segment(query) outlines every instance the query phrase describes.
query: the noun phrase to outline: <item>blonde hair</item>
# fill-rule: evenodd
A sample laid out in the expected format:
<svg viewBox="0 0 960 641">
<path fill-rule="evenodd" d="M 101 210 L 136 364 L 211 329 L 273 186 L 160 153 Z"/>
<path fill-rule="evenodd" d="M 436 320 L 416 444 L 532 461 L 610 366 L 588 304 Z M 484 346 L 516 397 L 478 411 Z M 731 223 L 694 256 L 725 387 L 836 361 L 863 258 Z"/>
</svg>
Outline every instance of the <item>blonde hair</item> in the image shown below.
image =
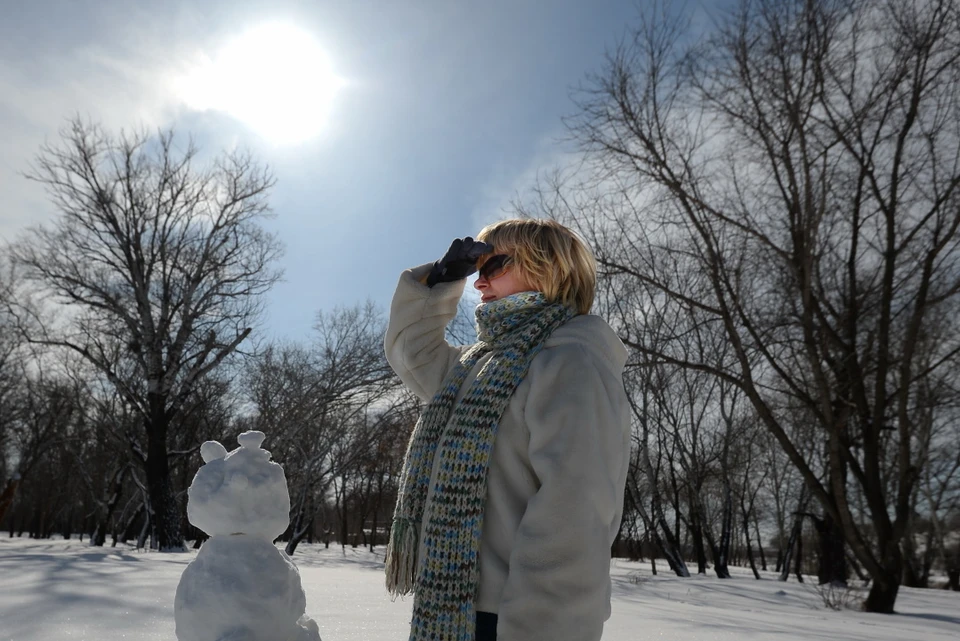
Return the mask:
<svg viewBox="0 0 960 641">
<path fill-rule="evenodd" d="M 505 253 L 510 254 L 519 277 L 543 293 L 551 302 L 561 302 L 576 310 L 580 314 L 588 313 L 594 300 L 597 268 L 595 259 L 591 251 L 577 234 L 562 224 L 548 219 L 509 219 L 496 222 L 483 228 L 478 235 L 478 239 L 493 245 L 496 254 Z"/>
</svg>

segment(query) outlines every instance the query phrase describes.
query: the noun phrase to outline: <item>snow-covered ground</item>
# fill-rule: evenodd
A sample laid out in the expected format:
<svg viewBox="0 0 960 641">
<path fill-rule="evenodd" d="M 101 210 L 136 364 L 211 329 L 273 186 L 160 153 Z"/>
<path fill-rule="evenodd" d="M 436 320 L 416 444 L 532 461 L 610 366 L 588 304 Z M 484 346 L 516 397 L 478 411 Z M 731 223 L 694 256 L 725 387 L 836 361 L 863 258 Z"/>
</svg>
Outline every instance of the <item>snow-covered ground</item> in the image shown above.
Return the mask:
<svg viewBox="0 0 960 641">
<path fill-rule="evenodd" d="M 811 585 L 792 582 L 784 584 L 770 578 L 756 582 L 748 572 L 735 570 L 735 578 L 723 582 L 711 576 L 683 580 L 665 575 L 651 576 L 648 565 L 618 561 L 614 561 L 613 614 L 605 629 L 604 641 L 676 640 L 681 641 L 807 641 L 837 639 L 860 641 L 955 641 L 960 638 L 960 594 L 938 590 L 902 589 L 897 604 L 899 615 L 887 616 L 826 609 Z M 196 553 L 170 554 L 139 552 L 131 548 L 92 548 L 78 541 L 41 541 L 0 538 L 0 641 L 120 641 L 175 640 L 173 609 L 174 596 L 181 572 Z M 323 641 L 405 641 L 411 600 L 391 602 L 383 587 L 381 558 L 366 551 L 303 545 L 296 554 L 307 598 L 307 614 L 318 622 Z"/>
</svg>

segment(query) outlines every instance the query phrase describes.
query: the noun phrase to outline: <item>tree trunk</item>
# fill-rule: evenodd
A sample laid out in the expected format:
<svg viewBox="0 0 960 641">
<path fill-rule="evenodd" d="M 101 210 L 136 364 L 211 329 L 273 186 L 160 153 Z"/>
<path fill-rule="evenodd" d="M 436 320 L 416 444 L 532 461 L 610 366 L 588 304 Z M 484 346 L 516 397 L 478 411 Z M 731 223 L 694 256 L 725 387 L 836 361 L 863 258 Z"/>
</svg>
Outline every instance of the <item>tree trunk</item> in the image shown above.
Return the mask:
<svg viewBox="0 0 960 641">
<path fill-rule="evenodd" d="M 69 540 L 72 538 L 73 530 L 73 510 L 69 510 L 63 519 L 61 526 L 61 534 L 64 540 Z M 82 532 L 81 534 L 81 542 L 82 540 Z"/>
<path fill-rule="evenodd" d="M 200 549 L 205 541 L 206 541 L 211 537 L 207 534 L 201 530 L 198 532 L 193 545 L 193 549 Z"/>
<path fill-rule="evenodd" d="M 689 571 L 683 558 L 682 551 L 675 535 L 668 525 L 659 496 L 654 489 L 651 498 L 651 507 L 652 515 L 648 515 L 637 490 L 636 471 L 632 471 L 628 483 L 628 495 L 641 516 L 648 531 L 654 536 L 655 540 L 675 574 L 680 577 L 689 577 Z M 644 445 L 640 453 L 641 462 L 649 479 L 656 479 L 648 451 Z M 646 425 L 644 431 L 646 436 Z"/>
<path fill-rule="evenodd" d="M 869 612 L 889 614 L 894 613 L 894 606 L 900 585 L 903 568 L 902 554 L 898 544 L 889 544 L 884 547 L 887 553 L 882 560 L 883 572 L 880 576 L 873 576 L 873 581 L 865 605 L 865 610 Z"/>
<path fill-rule="evenodd" d="M 960 592 L 960 568 L 955 567 L 953 568 L 949 568 L 947 572 L 948 576 L 948 585 L 951 590 L 955 591 Z"/>
<path fill-rule="evenodd" d="M 929 527 L 926 539 L 925 551 L 923 553 L 920 578 L 921 587 L 925 588 L 929 587 L 929 579 L 934 557 L 935 545 L 933 528 Z"/>
<path fill-rule="evenodd" d="M 853 555 L 848 553 L 847 556 L 848 567 L 851 567 L 856 575 L 857 575 L 858 579 L 865 582 L 869 580 L 869 576 L 863 571 L 859 564 L 858 560 Z"/>
<path fill-rule="evenodd" d="M 790 563 L 794 548 L 802 537 L 803 513 L 805 511 L 808 499 L 805 488 L 801 487 L 800 498 L 799 496 L 797 509 L 794 513 L 794 520 L 786 546 L 782 553 L 782 559 L 778 559 L 778 568 L 780 573 L 779 580 L 784 582 L 788 580 L 790 571 Z M 802 576 L 798 574 L 798 577 L 802 583 Z M 798 556 L 800 556 L 799 547 L 798 549 Z"/>
<path fill-rule="evenodd" d="M 754 523 L 756 538 L 758 545 L 759 553 L 761 560 L 761 567 L 764 572 L 768 571 L 764 548 L 762 544 L 762 537 L 760 533 L 759 526 L 759 519 L 757 518 L 755 513 Z"/>
<path fill-rule="evenodd" d="M 148 394 L 151 414 L 150 419 L 146 426 L 148 445 L 146 465 L 146 479 L 152 512 L 153 529 L 156 536 L 158 549 L 162 552 L 186 551 L 181 526 L 181 512 L 171 487 L 166 437 L 169 418 L 166 414 L 166 399 L 156 394 Z"/>
<path fill-rule="evenodd" d="M 723 508 L 720 541 L 715 553 L 715 572 L 719 578 L 730 578 L 728 566 L 728 562 L 730 547 L 731 535 L 733 524 L 733 512 L 732 489 L 725 473 L 724 478 L 724 503 Z"/>
<path fill-rule="evenodd" d="M 790 566 L 794 549 L 801 537 L 802 527 L 802 518 L 797 514 L 785 549 L 783 552 L 782 559 L 780 566 L 780 573 L 779 580 L 784 582 L 788 580 L 790 572 Z"/>
<path fill-rule="evenodd" d="M 703 529 L 704 536 L 711 551 L 713 558 L 715 572 L 718 578 L 729 578 L 730 576 L 724 555 L 708 527 L 704 526 Z"/>
<path fill-rule="evenodd" d="M 110 490 L 112 493 L 105 502 L 101 501 L 102 511 L 98 510 L 99 514 L 97 524 L 90 539 L 90 545 L 101 547 L 104 545 L 110 521 L 122 494 L 123 488 L 123 481 L 128 466 L 124 465 L 114 473 Z"/>
<path fill-rule="evenodd" d="M 285 551 L 288 556 L 292 556 L 295 552 L 298 546 L 312 529 L 311 525 L 314 517 L 313 512 L 305 508 L 301 508 L 298 512 L 295 521 L 295 525 L 291 529 L 291 536 L 285 547 Z"/>
<path fill-rule="evenodd" d="M 948 586 L 951 590 L 960 592 L 960 542 L 955 544 L 952 552 L 949 552 L 942 537 L 941 540 L 941 552 L 948 579 Z"/>
<path fill-rule="evenodd" d="M 920 572 L 916 565 L 914 555 L 916 551 L 914 547 L 908 545 L 906 540 L 910 537 L 909 533 L 904 539 L 904 548 L 902 552 L 904 558 L 902 584 L 905 587 L 918 588 L 927 587 L 921 584 Z"/>
<path fill-rule="evenodd" d="M 35 539 L 39 539 L 43 538 L 43 533 L 46 528 L 45 524 L 47 507 L 42 503 L 38 503 L 35 507 L 33 513 L 33 518 L 30 527 L 30 538 Z"/>
<path fill-rule="evenodd" d="M 292 556 L 300 543 L 310 528 L 303 525 L 306 518 L 312 519 L 312 513 L 308 518 L 307 497 L 308 487 L 305 481 L 299 493 L 294 515 L 290 529 L 290 537 L 285 548 L 285 552 L 288 556 Z"/>
<path fill-rule="evenodd" d="M 682 553 L 678 544 L 672 533 L 669 529 L 661 511 L 659 518 L 660 523 L 660 527 L 666 540 L 658 535 L 656 526 L 653 531 L 664 555 L 672 569 L 679 577 L 689 577 L 689 571 L 683 558 Z"/>
<path fill-rule="evenodd" d="M 299 544 L 302 540 L 303 536 L 296 537 L 298 536 L 291 536 L 285 547 L 285 553 L 289 556 L 293 556 Z"/>
<path fill-rule="evenodd" d="M 916 535 L 915 522 L 911 524 L 901 542 L 903 561 L 903 570 L 902 583 L 903 587 L 925 588 L 929 587 L 929 575 L 934 554 L 935 546 L 933 528 L 928 525 L 922 553 L 918 551 L 915 539 Z"/>
<path fill-rule="evenodd" d="M 338 516 L 340 532 L 340 538 L 341 548 L 344 550 L 348 542 L 348 517 L 347 506 L 346 483 L 345 477 L 342 481 L 341 492 L 338 504 Z"/>
<path fill-rule="evenodd" d="M 703 531 L 699 517 L 693 509 L 690 520 L 690 532 L 696 557 L 698 569 L 698 574 L 706 574 L 706 569 L 707 563 L 704 542 Z"/>
<path fill-rule="evenodd" d="M 137 549 L 141 549 L 145 548 L 146 541 L 151 529 L 151 526 L 153 518 L 153 510 L 145 500 L 143 514 L 143 523 L 137 539 Z"/>
<path fill-rule="evenodd" d="M 16 491 L 20 481 L 19 476 L 15 476 L 7 481 L 4 491 L 0 495 L 0 521 L 2 521 L 7 511 L 13 502 Z M 11 537 L 12 535 L 13 529 L 11 525 Z"/>
<path fill-rule="evenodd" d="M 721 526 L 722 530 L 720 543 L 717 542 L 712 533 L 702 510 L 702 506 L 698 505 L 696 516 L 703 535 L 711 551 L 716 575 L 721 579 L 730 577 L 727 562 L 727 556 L 729 552 L 729 541 L 731 521 L 729 517 L 730 507 L 730 493 L 725 491 L 725 496 Z"/>
<path fill-rule="evenodd" d="M 759 580 L 761 577 L 757 569 L 752 548 L 749 524 L 749 516 L 746 511 L 743 512 L 744 534 L 746 548 L 746 552 L 749 564 L 756 579 Z"/>
<path fill-rule="evenodd" d="M 119 529 L 119 537 L 115 532 L 114 546 L 118 539 L 124 542 L 130 540 L 133 536 L 137 522 L 141 518 L 146 518 L 146 505 L 142 501 L 135 511 Z"/>
<path fill-rule="evenodd" d="M 664 556 L 672 570 L 678 577 L 689 577 L 689 572 L 683 559 L 677 555 L 677 551 L 671 546 L 665 542 L 658 532 L 654 531 L 653 537 L 656 545 Z"/>
<path fill-rule="evenodd" d="M 795 573 L 799 583 L 803 583 L 804 579 L 802 573 L 803 548 L 802 525 L 802 516 L 800 519 L 800 529 L 801 535 L 798 536 L 796 540 Z"/>
<path fill-rule="evenodd" d="M 811 515 L 818 536 L 819 548 L 818 581 L 820 585 L 828 584 L 846 587 L 848 574 L 846 561 L 844 536 L 840 527 L 830 516 L 828 512 L 824 512 L 823 519 Z"/>
<path fill-rule="evenodd" d="M 627 486 L 627 496 L 641 516 L 648 533 L 652 536 L 656 545 L 660 549 L 674 573 L 680 577 L 689 577 L 689 572 L 683 559 L 682 554 L 672 532 L 668 526 L 659 503 L 655 497 L 651 498 L 651 508 L 653 516 L 649 515 L 637 495 L 637 491 L 632 474 Z"/>
</svg>

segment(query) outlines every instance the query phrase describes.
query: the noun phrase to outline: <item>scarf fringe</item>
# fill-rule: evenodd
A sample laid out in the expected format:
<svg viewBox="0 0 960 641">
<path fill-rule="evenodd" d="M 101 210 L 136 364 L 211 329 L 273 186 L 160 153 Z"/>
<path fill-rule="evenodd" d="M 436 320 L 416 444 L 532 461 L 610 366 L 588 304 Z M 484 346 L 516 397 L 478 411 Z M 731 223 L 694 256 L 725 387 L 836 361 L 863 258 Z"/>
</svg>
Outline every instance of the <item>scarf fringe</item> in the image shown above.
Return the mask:
<svg viewBox="0 0 960 641">
<path fill-rule="evenodd" d="M 410 519 L 402 518 L 396 518 L 393 523 L 385 557 L 386 587 L 393 597 L 406 595 L 414 592 L 415 583 L 416 559 L 418 548 L 418 538 L 417 527 Z"/>
</svg>

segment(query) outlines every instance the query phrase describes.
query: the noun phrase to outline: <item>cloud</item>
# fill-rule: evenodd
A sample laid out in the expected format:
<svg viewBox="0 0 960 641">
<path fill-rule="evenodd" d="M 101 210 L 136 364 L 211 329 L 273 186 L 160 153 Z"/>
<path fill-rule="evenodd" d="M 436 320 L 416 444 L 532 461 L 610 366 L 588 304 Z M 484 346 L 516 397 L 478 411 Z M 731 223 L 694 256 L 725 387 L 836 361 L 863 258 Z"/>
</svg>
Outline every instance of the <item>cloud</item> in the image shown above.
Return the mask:
<svg viewBox="0 0 960 641">
<path fill-rule="evenodd" d="M 22 227 L 47 220 L 53 212 L 41 187 L 22 177 L 44 142 L 56 143 L 60 130 L 73 115 L 96 122 L 112 132 L 143 127 L 153 129 L 174 126 L 181 132 L 194 131 L 203 150 L 212 152 L 237 146 L 242 130 L 225 114 L 193 109 L 184 99 L 182 82 L 243 26 L 238 21 L 225 19 L 212 20 L 213 8 L 183 5 L 169 12 L 157 12 L 155 8 L 105 3 L 94 10 L 72 13 L 68 10 L 54 17 L 34 16 L 17 25 L 17 46 L 0 47 L 0 195 L 0 241 L 12 239 Z"/>
<path fill-rule="evenodd" d="M 569 143 L 562 140 L 564 131 L 558 130 L 553 133 L 542 137 L 524 163 L 518 167 L 512 166 L 508 163 L 502 163 L 496 166 L 482 187 L 478 204 L 471 213 L 471 221 L 478 228 L 514 214 L 512 203 L 529 201 L 541 179 L 557 169 L 566 168 L 576 164 L 580 156 Z"/>
<path fill-rule="evenodd" d="M 75 115 L 98 122 L 113 131 L 144 126 L 152 128 L 168 125 L 176 118 L 179 102 L 170 88 L 178 70 L 178 52 L 165 50 L 145 37 L 138 38 L 128 32 L 127 37 L 117 42 L 80 45 L 67 51 L 49 52 L 39 47 L 36 55 L 30 54 L 28 63 L 0 60 L 0 191 L 3 195 L 3 207 L 0 211 L 0 238 L 9 239 L 23 226 L 45 220 L 52 212 L 39 185 L 31 183 L 22 176 L 43 143 L 55 141 L 66 120 Z M 139 41 L 139 46 L 131 46 L 132 36 Z"/>
</svg>

